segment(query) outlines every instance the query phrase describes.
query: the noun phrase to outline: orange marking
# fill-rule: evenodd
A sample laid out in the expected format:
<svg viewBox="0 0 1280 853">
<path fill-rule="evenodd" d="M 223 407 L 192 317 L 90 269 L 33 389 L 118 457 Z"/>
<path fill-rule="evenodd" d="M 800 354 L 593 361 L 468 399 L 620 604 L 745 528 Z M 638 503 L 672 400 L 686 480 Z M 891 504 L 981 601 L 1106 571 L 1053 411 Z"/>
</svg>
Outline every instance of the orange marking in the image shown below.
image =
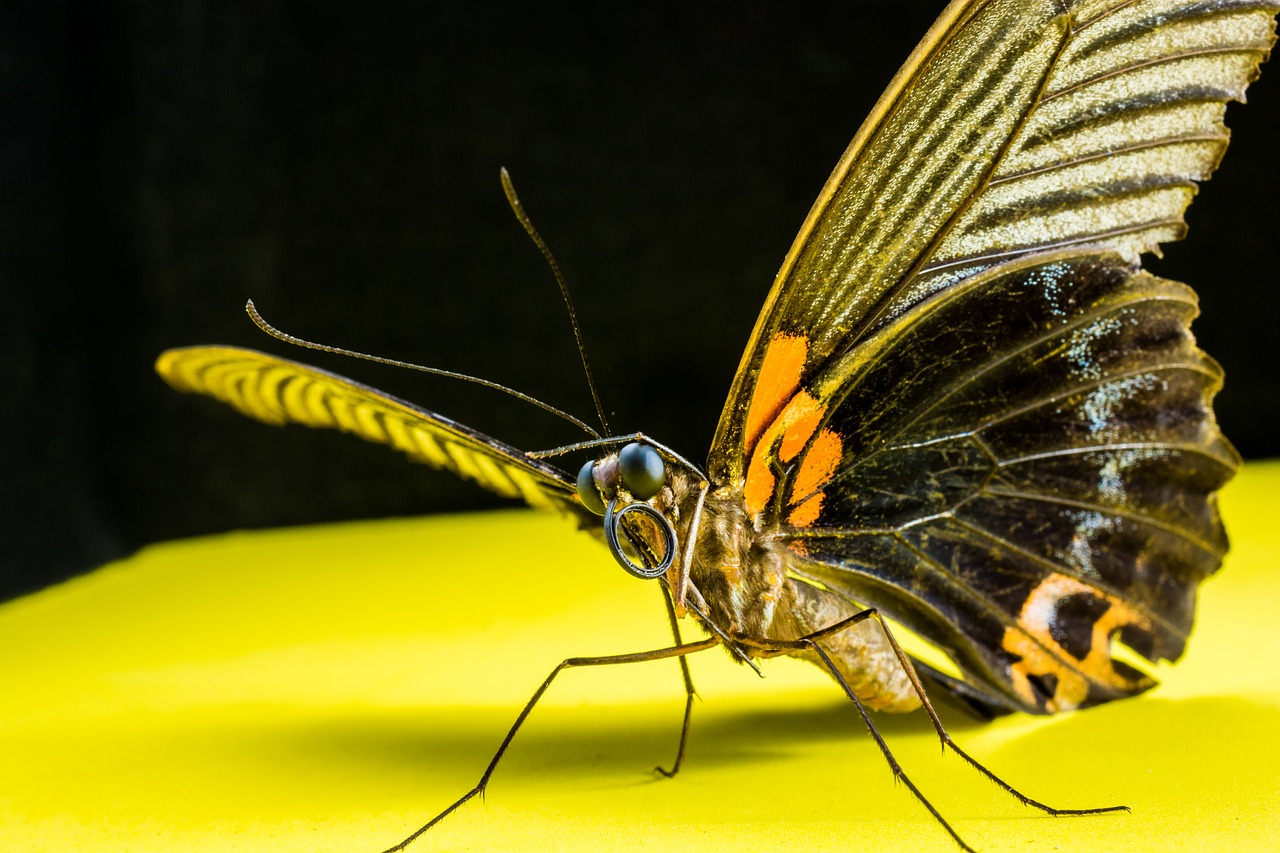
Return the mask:
<svg viewBox="0 0 1280 853">
<path fill-rule="evenodd" d="M 821 488 L 833 475 L 843 455 L 843 444 L 839 436 L 830 429 L 823 429 L 814 440 L 804 458 L 792 487 L 792 499 L 802 500 L 788 516 L 788 522 L 794 526 L 805 527 L 812 525 L 820 515 L 824 498 Z"/>
<path fill-rule="evenodd" d="M 763 434 L 753 450 L 747 472 L 744 497 L 748 510 L 753 513 L 761 511 L 773 496 L 777 481 L 769 464 L 776 444 L 778 458 L 783 462 L 790 462 L 808 447 L 792 491 L 792 496 L 805 496 L 818 489 L 832 475 L 842 455 L 842 442 L 834 432 L 824 429 L 814 438 L 827 407 L 806 390 L 800 390 Z M 797 525 L 806 526 L 816 520 L 821 507 L 821 496 L 815 496 L 792 514 Z"/>
<path fill-rule="evenodd" d="M 787 520 L 792 526 L 805 527 L 812 525 L 820 515 L 824 496 L 821 492 L 813 495 L 807 500 L 795 507 L 789 515 Z"/>
<path fill-rule="evenodd" d="M 774 494 L 776 479 L 770 464 L 774 446 L 781 437 L 790 454 L 781 457 L 788 462 L 801 448 L 816 427 L 821 413 L 818 402 L 805 391 L 800 391 L 772 423 L 757 442 L 751 455 L 744 487 L 744 499 L 748 509 L 753 514 L 761 511 L 770 501 Z"/>
<path fill-rule="evenodd" d="M 793 497 L 802 498 L 819 489 L 832 477 L 843 455 L 843 443 L 838 435 L 830 429 L 823 429 L 813 441 L 800 465 L 792 490 Z"/>
<path fill-rule="evenodd" d="M 1004 650 L 1021 657 L 1010 668 L 1013 689 L 1028 703 L 1035 704 L 1035 693 L 1027 677 L 1052 674 L 1058 678 L 1055 693 L 1046 703 L 1046 710 L 1051 712 L 1075 709 L 1088 697 L 1089 678 L 1120 691 L 1133 691 L 1138 685 L 1115 670 L 1110 653 L 1110 637 L 1123 626 L 1132 624 L 1150 629 L 1150 623 L 1145 617 L 1116 597 L 1103 593 L 1071 577 L 1056 573 L 1048 576 L 1033 590 L 1019 613 L 1017 626 L 1006 629 L 1002 644 Z M 1111 605 L 1094 624 L 1089 652 L 1084 659 L 1076 659 L 1052 638 L 1050 628 L 1058 603 L 1070 595 L 1085 594 L 1105 600 Z"/>
<path fill-rule="evenodd" d="M 777 423 L 781 425 L 784 431 L 778 453 L 780 459 L 787 463 L 797 456 L 817 429 L 826 410 L 824 406 L 806 390 L 800 390 L 787 406 Z M 771 439 L 774 430 L 770 428 L 769 432 Z"/>
<path fill-rule="evenodd" d="M 744 502 L 749 513 L 754 515 L 762 510 L 768 503 L 773 494 L 777 479 L 769 469 L 767 461 L 759 457 L 763 454 L 757 453 L 753 457 L 748 469 L 744 489 Z"/>
<path fill-rule="evenodd" d="M 799 386 L 802 372 L 809 346 L 807 338 L 801 335 L 778 332 L 767 346 L 749 406 L 744 429 L 744 454 L 751 454 L 765 426 L 770 423 Z"/>
</svg>

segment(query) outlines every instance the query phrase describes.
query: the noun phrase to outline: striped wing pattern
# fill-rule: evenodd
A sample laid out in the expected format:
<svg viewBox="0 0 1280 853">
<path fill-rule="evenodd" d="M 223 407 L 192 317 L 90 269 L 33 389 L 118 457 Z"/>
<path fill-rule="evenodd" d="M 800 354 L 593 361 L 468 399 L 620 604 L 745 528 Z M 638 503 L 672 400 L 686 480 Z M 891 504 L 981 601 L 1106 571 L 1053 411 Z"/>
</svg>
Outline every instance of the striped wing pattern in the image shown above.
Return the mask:
<svg viewBox="0 0 1280 853">
<path fill-rule="evenodd" d="M 1183 214 L 1196 192 L 1195 182 L 1210 178 L 1230 138 L 1222 121 L 1227 101 L 1241 101 L 1273 44 L 1276 3 L 1234 0 L 1112 3 L 1082 3 L 1074 10 L 1072 27 L 1034 105 L 995 164 L 983 187 L 965 206 L 909 287 L 886 313 L 895 315 L 919 295 L 947 285 L 961 270 L 981 268 L 995 260 L 1033 250 L 1102 241 L 1131 259 L 1185 235 Z"/>
<path fill-rule="evenodd" d="M 1222 380 L 1219 367 L 1195 347 L 1189 328 L 1197 303 L 1189 288 L 1142 272 L 1138 256 L 1184 234 L 1183 212 L 1226 148 L 1225 103 L 1241 99 L 1273 42 L 1277 0 L 955 0 L 914 53 L 844 154 L 784 263 L 740 367 L 708 461 L 713 479 L 739 486 L 759 526 L 777 530 L 801 558 L 796 574 L 859 603 L 877 605 L 944 649 L 974 684 L 1012 707 L 1041 713 L 1083 707 L 1141 692 L 1155 682 L 1110 654 L 1114 637 L 1149 660 L 1178 658 L 1191 626 L 1197 584 L 1218 568 L 1227 546 L 1213 495 L 1238 468 L 1239 457 L 1218 431 L 1210 403 Z"/>
<path fill-rule="evenodd" d="M 533 506 L 566 508 L 577 504 L 575 484 L 563 471 L 442 416 L 331 373 L 250 350 L 232 347 L 208 346 L 167 350 L 156 361 L 156 371 L 176 390 L 205 394 L 228 404 L 245 415 L 275 426 L 293 422 L 311 427 L 335 429 L 393 447 L 417 461 L 452 472 L 504 497 L 521 499 Z"/>
<path fill-rule="evenodd" d="M 1069 3 L 1060 0 L 956 0 L 947 10 L 889 87 L 832 174 L 783 264 L 740 366 L 710 454 L 710 472 L 720 482 L 742 482 L 756 441 L 797 390 L 810 383 L 828 362 L 927 297 L 996 264 L 1028 253 L 1099 244 L 1130 260 L 1184 234 L 1183 212 L 1195 193 L 1195 182 L 1210 177 L 1229 139 L 1222 120 L 1227 100 L 1241 100 L 1273 43 L 1277 0 L 1116 0 Z"/>
</svg>

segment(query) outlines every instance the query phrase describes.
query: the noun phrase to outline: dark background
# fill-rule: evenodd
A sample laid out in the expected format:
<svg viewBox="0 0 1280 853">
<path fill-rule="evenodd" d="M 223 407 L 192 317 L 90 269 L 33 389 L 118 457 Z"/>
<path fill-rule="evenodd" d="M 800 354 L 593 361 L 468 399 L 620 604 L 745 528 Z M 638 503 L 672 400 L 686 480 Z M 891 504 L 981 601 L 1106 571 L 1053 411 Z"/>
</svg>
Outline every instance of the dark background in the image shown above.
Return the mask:
<svg viewBox="0 0 1280 853">
<path fill-rule="evenodd" d="M 865 4 L 607 4 L 585 13 L 580 5 L 216 0 L 43 0 L 0 10 L 0 65 L 5 119 L 0 125 L 0 290 L 5 326 L 0 361 L 5 397 L 0 599 L 50 583 L 158 540 L 238 528 L 469 509 L 501 503 L 475 487 L 337 433 L 262 427 L 213 402 L 172 393 L 150 368 L 161 348 L 196 343 L 240 343 L 316 363 L 416 401 L 524 448 L 577 440 L 573 429 L 506 397 L 459 383 L 298 351 L 264 338 L 241 311 L 250 295 L 271 322 L 303 337 L 491 378 L 593 420 L 568 324 L 548 270 L 507 209 L 496 174 L 504 164 L 569 277 L 592 361 L 615 431 L 642 429 L 697 459 L 704 454 L 739 357 L 773 275 L 822 183 L 873 101 L 941 8 L 941 0 L 901 0 L 869 19 Z M 1249 458 L 1277 454 L 1275 243 L 1280 69 L 1271 69 L 1244 107 L 1229 108 L 1233 149 L 1189 213 L 1192 236 L 1147 265 L 1197 287 L 1203 300 L 1198 339 L 1228 370 L 1218 409 L 1225 430 Z"/>
</svg>

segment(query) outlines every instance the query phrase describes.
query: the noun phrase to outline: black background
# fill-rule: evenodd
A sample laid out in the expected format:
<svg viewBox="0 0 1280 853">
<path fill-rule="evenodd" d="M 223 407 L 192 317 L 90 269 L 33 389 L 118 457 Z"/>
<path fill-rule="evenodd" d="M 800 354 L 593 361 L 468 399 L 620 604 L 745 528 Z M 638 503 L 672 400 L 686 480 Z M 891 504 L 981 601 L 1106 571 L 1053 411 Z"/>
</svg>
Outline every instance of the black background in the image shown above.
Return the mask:
<svg viewBox="0 0 1280 853">
<path fill-rule="evenodd" d="M 196 343 L 246 344 L 316 363 L 416 401 L 524 448 L 577 440 L 574 429 L 490 390 L 290 349 L 257 333 L 241 310 L 251 296 L 269 320 L 302 337 L 478 375 L 515 387 L 593 420 L 570 331 L 550 273 L 505 206 L 496 172 L 507 165 L 529 211 L 565 268 L 614 431 L 643 430 L 698 459 L 705 451 L 736 364 L 774 272 L 829 171 L 885 84 L 942 7 L 940 0 L 899 0 L 868 16 L 868 4 L 513 4 L 198 0 L 45 0 L 0 10 L 0 62 L 6 118 L 0 130 L 0 282 L 6 325 L 0 360 L 5 397 L 0 598 L 36 588 L 158 540 L 237 528 L 477 508 L 500 503 L 475 487 L 337 433 L 262 427 L 213 402 L 172 393 L 150 368 L 161 348 Z M 1217 408 L 1226 432 L 1249 458 L 1277 453 L 1276 308 L 1277 69 L 1227 114 L 1235 139 L 1221 169 L 1188 213 L 1192 237 L 1147 266 L 1199 289 L 1204 314 L 1195 331 L 1229 376 Z"/>
</svg>

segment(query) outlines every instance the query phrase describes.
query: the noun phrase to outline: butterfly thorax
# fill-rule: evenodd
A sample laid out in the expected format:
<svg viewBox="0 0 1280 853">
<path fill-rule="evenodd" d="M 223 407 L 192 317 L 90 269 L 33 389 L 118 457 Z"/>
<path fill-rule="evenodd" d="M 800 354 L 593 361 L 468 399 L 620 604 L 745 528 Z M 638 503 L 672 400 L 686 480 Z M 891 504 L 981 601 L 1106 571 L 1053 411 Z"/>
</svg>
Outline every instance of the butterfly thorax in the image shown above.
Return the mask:
<svg viewBox="0 0 1280 853">
<path fill-rule="evenodd" d="M 728 486 L 712 489 L 703 501 L 689 573 L 690 596 L 726 634 L 761 642 L 794 640 L 844 620 L 864 609 L 859 604 L 800 578 L 790 567 L 804 559 L 788 547 L 784 539 L 748 511 L 741 488 Z M 919 700 L 877 621 L 867 620 L 819 641 L 863 702 L 876 710 L 909 711 L 920 706 Z M 652 504 L 670 519 L 683 546 L 697 512 L 700 485 L 695 477 L 677 470 Z M 816 654 L 802 651 L 793 655 L 817 663 Z"/>
</svg>

